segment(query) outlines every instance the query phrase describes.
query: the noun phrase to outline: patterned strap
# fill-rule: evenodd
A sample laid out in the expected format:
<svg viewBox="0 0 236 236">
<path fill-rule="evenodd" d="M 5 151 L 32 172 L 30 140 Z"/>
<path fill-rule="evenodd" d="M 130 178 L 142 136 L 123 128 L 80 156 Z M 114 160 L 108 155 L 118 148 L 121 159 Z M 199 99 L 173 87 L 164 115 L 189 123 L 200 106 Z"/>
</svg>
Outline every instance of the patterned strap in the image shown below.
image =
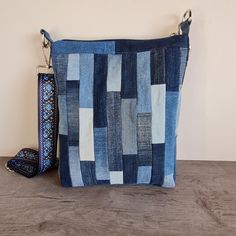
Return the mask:
<svg viewBox="0 0 236 236">
<path fill-rule="evenodd" d="M 38 129 L 39 151 L 34 150 L 29 148 L 24 148 L 17 153 L 15 157 L 14 157 L 6 163 L 6 168 L 10 170 L 18 173 L 30 178 L 38 174 L 40 174 L 57 165 L 57 160 L 56 155 L 57 145 L 58 123 L 57 97 L 56 94 L 56 85 L 53 74 L 38 73 Z"/>
</svg>

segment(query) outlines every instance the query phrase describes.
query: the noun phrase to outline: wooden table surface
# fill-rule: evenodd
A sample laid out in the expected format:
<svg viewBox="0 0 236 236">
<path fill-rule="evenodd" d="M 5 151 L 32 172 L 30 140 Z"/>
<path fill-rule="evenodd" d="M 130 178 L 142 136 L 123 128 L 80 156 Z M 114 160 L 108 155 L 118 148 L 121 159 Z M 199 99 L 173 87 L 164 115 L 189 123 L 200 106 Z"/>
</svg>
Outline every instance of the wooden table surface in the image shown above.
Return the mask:
<svg viewBox="0 0 236 236">
<path fill-rule="evenodd" d="M 17 174 L 8 172 L 4 167 L 4 163 L 8 158 L 0 157 L 0 235 L 15 235 L 20 236 L 33 235 L 48 235 L 52 236 L 69 235 L 84 236 L 88 235 L 105 236 L 121 235 L 164 236 L 231 236 L 236 235 L 236 162 L 179 161 L 177 163 L 177 187 L 173 189 L 164 189 L 153 186 L 99 186 L 80 188 L 61 188 L 57 175 L 57 171 L 53 170 L 43 175 L 28 179 Z"/>
</svg>

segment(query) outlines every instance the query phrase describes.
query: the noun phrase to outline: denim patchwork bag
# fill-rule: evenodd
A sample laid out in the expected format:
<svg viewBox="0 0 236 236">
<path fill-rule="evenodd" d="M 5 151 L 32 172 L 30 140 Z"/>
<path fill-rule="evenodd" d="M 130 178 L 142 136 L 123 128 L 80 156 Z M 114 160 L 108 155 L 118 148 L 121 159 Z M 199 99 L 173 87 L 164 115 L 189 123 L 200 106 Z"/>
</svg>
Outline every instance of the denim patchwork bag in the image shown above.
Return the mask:
<svg viewBox="0 0 236 236">
<path fill-rule="evenodd" d="M 189 51 L 189 40 L 188 35 L 190 22 L 188 18 L 180 24 L 181 34 L 161 39 L 139 40 L 126 39 L 83 41 L 85 40 L 61 40 L 52 42 L 52 61 L 57 87 L 59 114 L 59 142 L 60 152 L 59 172 L 60 180 L 63 186 L 79 186 L 101 184 L 152 184 L 165 187 L 174 187 L 176 174 L 176 142 L 181 90 Z"/>
<path fill-rule="evenodd" d="M 150 184 L 170 188 L 175 187 L 176 171 L 176 144 L 178 121 L 182 86 L 189 53 L 189 30 L 191 22 L 191 11 L 187 11 L 179 25 L 178 33 L 165 38 L 144 40 L 126 39 L 94 40 L 63 40 L 53 41 L 50 36 L 44 29 L 41 32 L 50 45 L 57 95 L 59 114 L 59 173 L 60 181 L 63 186 L 83 186 L 101 184 Z"/>
</svg>

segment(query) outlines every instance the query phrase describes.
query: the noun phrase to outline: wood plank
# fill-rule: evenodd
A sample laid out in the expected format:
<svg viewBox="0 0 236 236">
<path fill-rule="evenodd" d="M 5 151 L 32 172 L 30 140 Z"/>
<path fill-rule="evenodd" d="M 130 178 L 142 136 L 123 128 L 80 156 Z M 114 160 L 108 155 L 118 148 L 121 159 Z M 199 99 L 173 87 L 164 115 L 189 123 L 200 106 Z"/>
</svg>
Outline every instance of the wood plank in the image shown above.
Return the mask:
<svg viewBox="0 0 236 236">
<path fill-rule="evenodd" d="M 0 157 L 0 235 L 71 235 L 103 235 L 133 235 L 190 236 L 223 236 L 236 235 L 236 162 L 181 161 L 177 161 L 177 189 L 166 189 L 150 186 L 99 186 L 80 188 L 64 188 L 60 186 L 56 169 L 41 176 L 29 179 L 14 173 L 7 172 L 4 167 L 4 163 L 8 158 Z"/>
</svg>

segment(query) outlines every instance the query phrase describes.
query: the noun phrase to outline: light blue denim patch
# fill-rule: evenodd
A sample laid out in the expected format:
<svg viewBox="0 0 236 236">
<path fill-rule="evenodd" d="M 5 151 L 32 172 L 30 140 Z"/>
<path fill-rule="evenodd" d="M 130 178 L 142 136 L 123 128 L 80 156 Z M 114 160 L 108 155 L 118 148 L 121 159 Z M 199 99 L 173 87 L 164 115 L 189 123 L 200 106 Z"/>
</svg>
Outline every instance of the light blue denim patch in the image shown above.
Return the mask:
<svg viewBox="0 0 236 236">
<path fill-rule="evenodd" d="M 80 54 L 80 89 L 79 96 L 80 104 L 80 108 L 92 108 L 93 106 L 93 90 L 94 64 L 94 54 Z"/>
<path fill-rule="evenodd" d="M 109 180 L 110 175 L 109 174 L 108 160 L 107 147 L 107 127 L 104 127 L 100 128 L 94 128 L 94 136 L 95 160 L 96 176 L 97 180 Z"/>
<path fill-rule="evenodd" d="M 69 163 L 70 175 L 73 188 L 74 187 L 78 186 L 82 186 L 84 185 L 81 172 L 80 164 L 79 151 L 79 147 L 77 146 L 69 146 Z"/>
<path fill-rule="evenodd" d="M 165 130 L 166 128 L 165 137 L 165 154 L 164 175 L 166 176 L 174 173 L 174 164 L 176 160 L 176 129 L 177 117 L 177 113 L 179 98 L 179 92 L 173 91 L 167 91 L 166 96 L 166 117 Z"/>
</svg>

